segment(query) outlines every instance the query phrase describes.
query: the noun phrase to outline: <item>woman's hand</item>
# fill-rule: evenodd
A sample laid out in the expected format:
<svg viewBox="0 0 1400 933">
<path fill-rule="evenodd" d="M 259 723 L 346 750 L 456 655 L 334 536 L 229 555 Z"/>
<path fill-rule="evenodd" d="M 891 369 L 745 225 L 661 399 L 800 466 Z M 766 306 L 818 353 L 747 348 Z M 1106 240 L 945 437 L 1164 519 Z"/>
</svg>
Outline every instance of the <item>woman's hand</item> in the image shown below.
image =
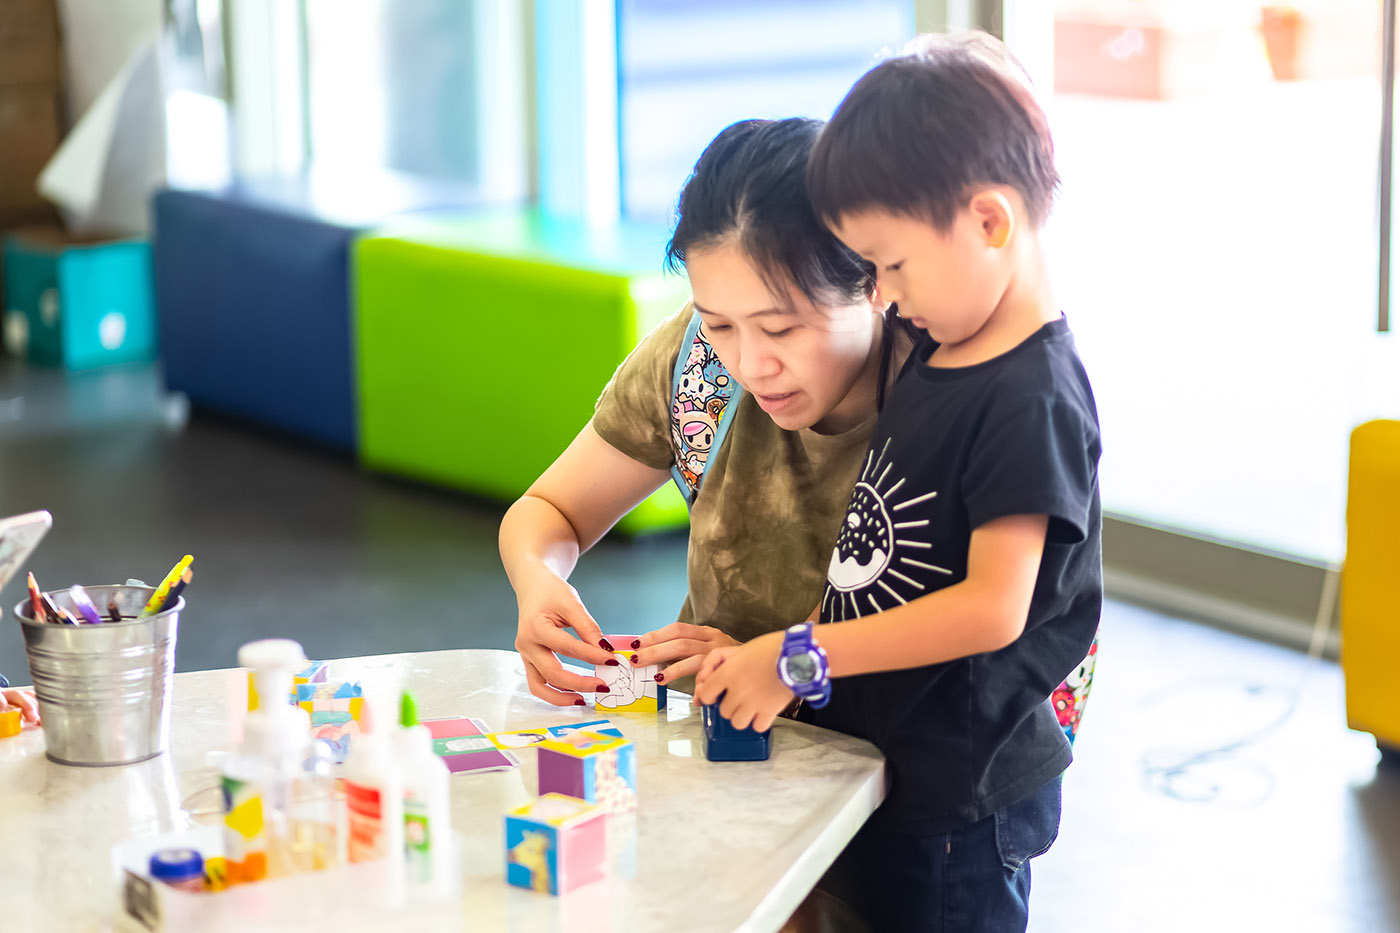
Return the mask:
<svg viewBox="0 0 1400 933">
<path fill-rule="evenodd" d="M 23 720 L 34 724 L 39 724 L 40 720 L 37 702 L 32 691 L 24 689 L 2 689 L 0 693 L 0 713 L 14 707 L 20 708 Z"/>
<path fill-rule="evenodd" d="M 657 683 L 668 683 L 685 676 L 696 674 L 707 655 L 716 649 L 735 646 L 741 644 L 716 628 L 678 622 L 640 636 L 640 647 L 636 650 L 634 665 L 641 667 L 656 665 L 665 667 L 665 671 L 657 675 Z M 616 646 L 622 651 L 627 646 Z"/>
<path fill-rule="evenodd" d="M 670 478 L 667 471 L 646 466 L 618 451 L 596 434 L 590 422 L 552 465 L 508 511 L 501 524 L 499 544 L 503 565 L 516 594 L 519 613 L 515 646 L 521 656 L 531 694 L 556 706 L 587 705 L 580 692 L 608 692 L 598 678 L 565 671 L 557 655 L 574 658 L 592 666 L 619 662 L 600 645 L 602 631 L 567 580 L 582 552 L 594 545 L 615 522 Z M 572 638 L 566 629 L 573 629 L 579 637 Z"/>
<path fill-rule="evenodd" d="M 584 605 L 574 587 L 554 574 L 545 571 L 517 588 L 519 615 L 515 648 L 522 657 L 528 686 L 533 695 L 555 706 L 588 705 L 580 693 L 608 692 L 608 688 L 596 676 L 568 672 L 560 662 L 558 655 L 576 659 L 589 666 L 618 663 L 611 653 L 600 645 L 603 633 Z M 569 628 L 577 634 L 577 638 L 569 635 Z"/>
<path fill-rule="evenodd" d="M 737 729 L 751 728 L 761 732 L 770 728 L 774 720 L 793 700 L 793 692 L 778 678 L 777 665 L 785 633 L 780 631 L 763 635 L 745 644 L 713 651 L 705 658 L 697 675 L 696 702 L 705 704 L 720 703 L 719 712 Z"/>
</svg>

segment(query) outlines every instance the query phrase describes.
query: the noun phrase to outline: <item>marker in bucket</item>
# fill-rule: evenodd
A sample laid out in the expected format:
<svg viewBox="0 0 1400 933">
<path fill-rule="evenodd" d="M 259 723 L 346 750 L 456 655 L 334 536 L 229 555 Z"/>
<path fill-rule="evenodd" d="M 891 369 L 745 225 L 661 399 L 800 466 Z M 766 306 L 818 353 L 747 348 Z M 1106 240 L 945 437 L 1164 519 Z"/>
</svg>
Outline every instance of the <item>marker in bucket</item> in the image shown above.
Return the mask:
<svg viewBox="0 0 1400 933">
<path fill-rule="evenodd" d="M 142 617 L 156 614 L 162 607 L 171 589 L 194 560 L 191 555 L 185 555 L 165 577 L 152 595 L 139 615 Z"/>
<path fill-rule="evenodd" d="M 193 573 L 192 569 L 186 569 L 181 576 L 179 580 L 170 589 L 158 611 L 162 612 L 174 607 L 178 598 L 185 587 L 192 581 Z"/>
<path fill-rule="evenodd" d="M 100 624 L 103 620 L 95 605 L 82 586 L 76 584 L 69 588 L 69 597 L 77 613 L 82 620 L 90 624 Z"/>
</svg>

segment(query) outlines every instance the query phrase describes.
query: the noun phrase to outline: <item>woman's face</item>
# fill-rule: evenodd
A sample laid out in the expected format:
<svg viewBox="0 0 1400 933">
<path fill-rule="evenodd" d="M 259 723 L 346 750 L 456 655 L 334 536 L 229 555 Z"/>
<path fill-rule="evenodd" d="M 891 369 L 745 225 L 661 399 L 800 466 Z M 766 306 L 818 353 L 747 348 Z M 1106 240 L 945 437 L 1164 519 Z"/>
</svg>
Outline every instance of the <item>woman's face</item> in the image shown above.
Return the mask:
<svg viewBox="0 0 1400 933">
<path fill-rule="evenodd" d="M 809 428 L 832 435 L 852 428 L 874 413 L 874 380 L 878 362 L 879 310 L 868 301 L 842 306 L 818 306 L 789 282 L 786 294 L 775 294 L 738 246 L 726 243 L 687 252 L 686 264 L 696 309 L 701 316 L 705 333 L 723 364 L 779 427 L 789 430 Z"/>
</svg>

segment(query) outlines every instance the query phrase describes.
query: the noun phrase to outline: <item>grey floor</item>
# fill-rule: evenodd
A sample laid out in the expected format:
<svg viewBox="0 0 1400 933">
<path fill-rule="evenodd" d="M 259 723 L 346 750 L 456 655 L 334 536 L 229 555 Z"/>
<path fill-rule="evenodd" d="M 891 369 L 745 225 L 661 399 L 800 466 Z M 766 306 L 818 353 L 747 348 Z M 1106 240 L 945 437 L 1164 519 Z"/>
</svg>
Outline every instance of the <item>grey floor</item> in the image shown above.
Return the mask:
<svg viewBox="0 0 1400 933">
<path fill-rule="evenodd" d="M 515 603 L 496 556 L 494 535 L 502 507 L 363 474 L 350 461 L 185 411 L 160 393 L 158 373 L 143 367 L 67 377 L 0 359 L 0 515 L 47 507 L 56 524 L 30 564 L 45 587 L 160 577 L 184 552 L 195 555 L 196 576 L 180 631 L 180 670 L 233 666 L 238 644 L 268 634 L 297 638 L 313 658 L 460 647 L 510 647 Z M 1345 729 L 1343 682 L 1337 665 L 1190 622 L 1110 601 L 1105 613 L 1101 661 L 1095 689 L 1066 783 L 1062 834 L 1052 851 L 1034 863 L 1033 931 L 1400 931 L 1400 771 L 1378 768 L 1373 740 Z M 607 540 L 585 559 L 574 581 L 604 626 L 640 629 L 670 622 L 683 594 L 683 537 L 662 537 L 635 543 Z M 0 670 L 17 682 L 27 681 L 18 624 L 0 623 Z M 0 595 L 7 607 L 22 599 L 23 582 L 13 580 Z"/>
</svg>

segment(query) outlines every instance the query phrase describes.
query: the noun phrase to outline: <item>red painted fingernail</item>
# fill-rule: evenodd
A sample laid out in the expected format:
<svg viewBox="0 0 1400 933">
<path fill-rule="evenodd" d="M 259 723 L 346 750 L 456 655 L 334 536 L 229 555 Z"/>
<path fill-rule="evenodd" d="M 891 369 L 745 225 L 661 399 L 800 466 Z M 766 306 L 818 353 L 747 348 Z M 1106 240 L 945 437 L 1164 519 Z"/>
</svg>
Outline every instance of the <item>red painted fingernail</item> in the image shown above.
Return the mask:
<svg viewBox="0 0 1400 933">
<path fill-rule="evenodd" d="M 581 698 L 575 700 L 573 705 L 578 706 L 585 706 L 587 705 L 586 701 Z"/>
<path fill-rule="evenodd" d="M 602 648 L 609 651 L 613 651 L 615 650 L 608 640 L 604 637 L 605 638 L 600 639 L 599 644 Z"/>
<path fill-rule="evenodd" d="M 610 666 L 620 666 L 620 662 L 615 658 L 609 658 L 605 663 L 605 665 Z"/>
<path fill-rule="evenodd" d="M 595 692 L 602 693 L 606 693 L 610 692 L 610 688 L 605 684 L 601 684 L 597 687 Z"/>
<path fill-rule="evenodd" d="M 630 660 L 633 665 L 636 665 L 638 662 L 638 656 L 634 654 L 630 656 Z"/>
<path fill-rule="evenodd" d="M 634 650 L 641 649 L 641 641 L 639 638 L 633 640 L 630 647 Z"/>
<path fill-rule="evenodd" d="M 654 677 L 654 680 L 658 683 L 663 683 L 665 675 L 661 673 L 657 673 Z"/>
</svg>

